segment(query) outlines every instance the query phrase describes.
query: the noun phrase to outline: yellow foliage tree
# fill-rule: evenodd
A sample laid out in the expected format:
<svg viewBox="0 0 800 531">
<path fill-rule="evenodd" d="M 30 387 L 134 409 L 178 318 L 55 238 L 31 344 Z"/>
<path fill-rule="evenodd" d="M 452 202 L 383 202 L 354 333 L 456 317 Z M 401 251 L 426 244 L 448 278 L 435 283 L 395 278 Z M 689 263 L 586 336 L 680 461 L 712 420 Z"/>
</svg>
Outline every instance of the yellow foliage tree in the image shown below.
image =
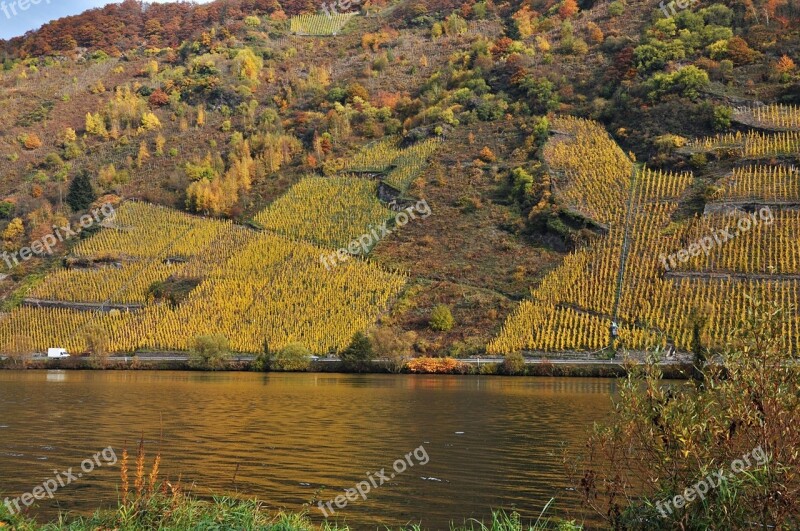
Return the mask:
<svg viewBox="0 0 800 531">
<path fill-rule="evenodd" d="M 153 60 L 149 61 L 146 68 L 145 67 L 145 72 L 148 76 L 152 77 L 158 74 L 159 69 L 159 65 L 157 61 L 156 60 Z"/>
<path fill-rule="evenodd" d="M 85 121 L 85 129 L 87 133 L 93 135 L 106 139 L 109 137 L 103 117 L 98 113 L 95 114 L 87 113 Z"/>
<path fill-rule="evenodd" d="M 140 144 L 138 153 L 137 158 L 137 167 L 141 168 L 145 160 L 150 159 L 150 154 L 145 141 L 142 141 Z"/>
<path fill-rule="evenodd" d="M 201 127 L 205 125 L 206 117 L 205 110 L 203 106 L 202 105 L 198 107 L 197 112 L 197 116 L 196 123 L 197 127 Z"/>
<path fill-rule="evenodd" d="M 114 96 L 109 102 L 107 106 L 107 115 L 112 122 L 115 120 L 123 127 L 135 126 L 136 123 L 140 122 L 142 115 L 147 112 L 147 103 L 127 85 L 122 87 L 117 87 Z"/>
<path fill-rule="evenodd" d="M 536 46 L 540 52 L 545 53 L 549 52 L 551 49 L 551 45 L 549 41 L 545 36 L 539 35 L 536 39 Z"/>
<path fill-rule="evenodd" d="M 524 38 L 530 37 L 535 31 L 535 16 L 528 6 L 526 4 L 511 16 L 515 21 L 521 37 Z"/>
<path fill-rule="evenodd" d="M 65 144 L 77 141 L 77 136 L 75 130 L 71 128 L 67 127 L 64 131 L 62 138 L 62 144 Z"/>
<path fill-rule="evenodd" d="M 234 66 L 239 77 L 243 80 L 249 81 L 255 84 L 258 83 L 261 70 L 263 66 L 263 60 L 259 57 L 249 48 L 243 48 L 237 55 L 234 60 Z"/>
<path fill-rule="evenodd" d="M 2 236 L 8 250 L 18 245 L 25 231 L 23 221 L 20 217 L 14 217 L 3 232 Z"/>
<path fill-rule="evenodd" d="M 160 133 L 156 138 L 155 143 L 156 148 L 154 153 L 158 156 L 163 156 L 164 152 L 164 148 L 166 143 L 166 138 Z"/>
<path fill-rule="evenodd" d="M 157 116 L 151 112 L 147 112 L 142 115 L 141 124 L 139 128 L 139 132 L 143 132 L 148 131 L 159 129 L 161 128 L 161 124 Z"/>
</svg>

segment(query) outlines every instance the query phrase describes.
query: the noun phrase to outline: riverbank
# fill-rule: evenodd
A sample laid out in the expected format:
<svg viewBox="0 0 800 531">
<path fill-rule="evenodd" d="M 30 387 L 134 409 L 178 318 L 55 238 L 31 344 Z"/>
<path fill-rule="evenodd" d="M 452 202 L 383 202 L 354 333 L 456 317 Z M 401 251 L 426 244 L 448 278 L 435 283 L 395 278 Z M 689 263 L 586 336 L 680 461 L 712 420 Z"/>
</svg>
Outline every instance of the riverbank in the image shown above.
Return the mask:
<svg viewBox="0 0 800 531">
<path fill-rule="evenodd" d="M 502 363 L 485 361 L 466 363 L 461 359 L 457 368 L 449 372 L 409 370 L 405 368 L 398 371 L 393 369 L 388 362 L 375 361 L 354 366 L 337 360 L 313 361 L 307 370 L 298 372 L 323 373 L 408 374 L 453 374 L 466 376 L 477 375 L 511 376 L 571 377 L 617 378 L 626 376 L 629 362 L 612 360 L 543 359 L 528 360 L 525 366 L 510 372 Z M 207 371 L 211 369 L 196 366 L 186 357 L 182 359 L 132 356 L 134 357 L 96 359 L 85 357 L 74 357 L 63 359 L 35 359 L 18 362 L 8 359 L 0 361 L 0 370 L 155 370 L 178 371 Z M 691 372 L 691 363 L 675 362 L 662 364 L 664 379 L 686 379 Z M 212 370 L 225 371 L 255 372 L 253 359 L 233 359 L 226 361 L 225 366 Z"/>
</svg>

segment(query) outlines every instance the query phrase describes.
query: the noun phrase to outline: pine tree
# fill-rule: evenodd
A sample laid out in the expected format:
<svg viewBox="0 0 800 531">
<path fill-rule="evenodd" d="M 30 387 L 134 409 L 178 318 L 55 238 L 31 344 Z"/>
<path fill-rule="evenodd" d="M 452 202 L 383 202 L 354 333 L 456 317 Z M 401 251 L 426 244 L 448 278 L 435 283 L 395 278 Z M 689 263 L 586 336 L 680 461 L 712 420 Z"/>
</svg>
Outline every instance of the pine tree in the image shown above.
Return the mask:
<svg viewBox="0 0 800 531">
<path fill-rule="evenodd" d="M 81 211 L 86 209 L 95 201 L 96 197 L 88 172 L 82 170 L 73 180 L 70 185 L 68 194 L 66 200 L 70 207 L 75 211 Z"/>
<path fill-rule="evenodd" d="M 340 353 L 340 358 L 352 369 L 360 370 L 364 368 L 364 365 L 375 358 L 375 353 L 370 338 L 364 333 L 360 331 L 354 335 L 350 345 Z"/>
</svg>

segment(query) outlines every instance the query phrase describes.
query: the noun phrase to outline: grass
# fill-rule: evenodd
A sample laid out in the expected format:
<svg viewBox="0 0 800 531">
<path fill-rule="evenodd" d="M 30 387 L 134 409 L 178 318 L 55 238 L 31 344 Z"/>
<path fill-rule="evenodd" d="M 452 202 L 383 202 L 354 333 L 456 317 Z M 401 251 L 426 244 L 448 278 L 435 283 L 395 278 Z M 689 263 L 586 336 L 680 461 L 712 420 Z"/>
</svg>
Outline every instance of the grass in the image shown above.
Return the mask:
<svg viewBox="0 0 800 531">
<path fill-rule="evenodd" d="M 146 523 L 140 520 L 144 513 L 134 506 L 121 506 L 115 511 L 105 512 L 99 511 L 90 517 L 70 518 L 64 514 L 54 522 L 39 524 L 32 519 L 12 517 L 5 513 L 6 508 L 0 505 L 0 529 L 8 528 L 17 531 L 97 531 L 102 530 L 129 531 L 140 531 L 161 530 L 165 531 L 206 530 L 311 531 L 350 531 L 349 527 L 325 523 L 320 526 L 313 523 L 305 513 L 293 513 L 281 512 L 269 514 L 262 503 L 254 500 L 239 500 L 223 497 L 215 498 L 208 502 L 186 497 L 178 503 L 165 505 L 159 522 Z M 570 522 L 553 523 L 550 519 L 541 518 L 530 524 L 524 524 L 518 514 L 494 511 L 490 521 L 469 520 L 465 524 L 451 527 L 451 531 L 543 531 L 547 530 L 576 531 L 583 528 Z M 416 525 L 400 528 L 409 531 L 424 531 L 421 526 Z"/>
</svg>

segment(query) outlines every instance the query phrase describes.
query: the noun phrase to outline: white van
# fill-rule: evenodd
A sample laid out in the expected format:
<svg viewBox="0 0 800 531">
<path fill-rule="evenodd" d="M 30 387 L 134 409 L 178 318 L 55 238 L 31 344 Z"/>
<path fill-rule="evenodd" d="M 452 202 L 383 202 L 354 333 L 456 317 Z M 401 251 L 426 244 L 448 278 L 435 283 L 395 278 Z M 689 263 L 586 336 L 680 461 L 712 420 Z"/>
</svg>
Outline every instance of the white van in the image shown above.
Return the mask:
<svg viewBox="0 0 800 531">
<path fill-rule="evenodd" d="M 70 355 L 65 348 L 49 348 L 46 356 L 50 359 L 57 359 L 66 358 L 70 357 Z"/>
</svg>

